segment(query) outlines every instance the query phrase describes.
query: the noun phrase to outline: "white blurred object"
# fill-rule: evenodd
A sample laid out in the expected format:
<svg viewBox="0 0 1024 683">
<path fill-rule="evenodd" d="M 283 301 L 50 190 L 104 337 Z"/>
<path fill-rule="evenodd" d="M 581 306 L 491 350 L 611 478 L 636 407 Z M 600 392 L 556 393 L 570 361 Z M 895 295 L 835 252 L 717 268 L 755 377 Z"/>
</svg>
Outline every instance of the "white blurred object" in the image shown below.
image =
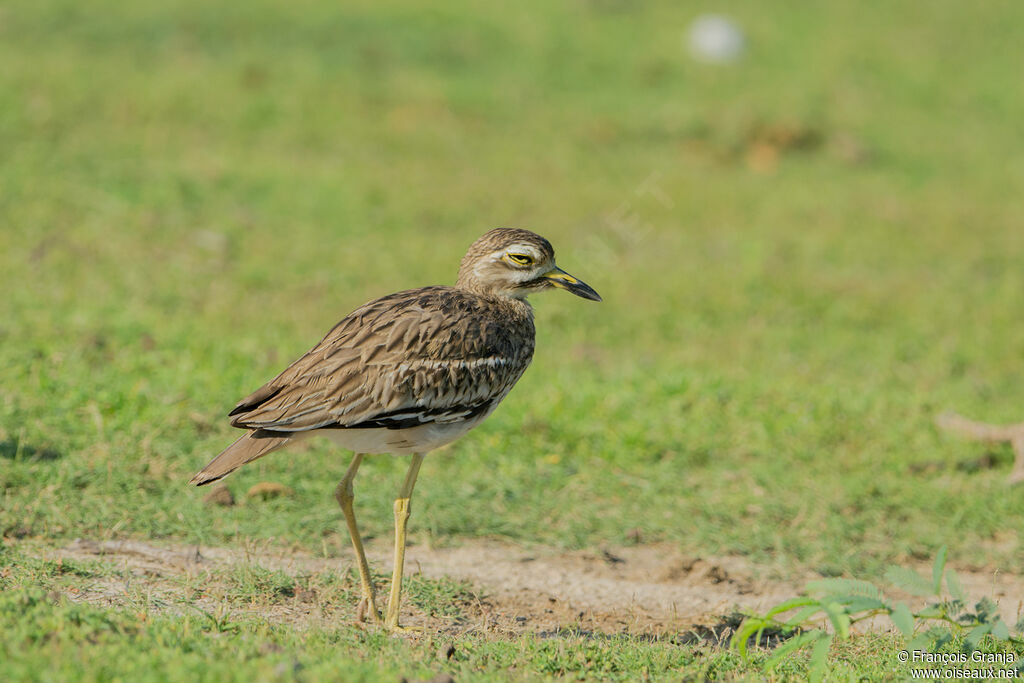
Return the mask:
<svg viewBox="0 0 1024 683">
<path fill-rule="evenodd" d="M 714 14 L 706 14 L 698 17 L 691 23 L 688 34 L 688 43 L 691 54 L 699 60 L 714 63 L 723 63 L 734 62 L 742 56 L 745 46 L 745 37 L 739 26 L 726 16 Z"/>
</svg>

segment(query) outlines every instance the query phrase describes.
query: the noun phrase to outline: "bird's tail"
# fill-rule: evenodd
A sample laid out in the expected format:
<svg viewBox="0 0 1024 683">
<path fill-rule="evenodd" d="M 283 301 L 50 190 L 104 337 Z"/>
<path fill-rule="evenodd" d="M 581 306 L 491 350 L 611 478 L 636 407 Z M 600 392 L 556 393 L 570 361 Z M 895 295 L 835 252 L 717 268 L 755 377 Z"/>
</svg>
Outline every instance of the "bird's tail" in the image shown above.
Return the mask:
<svg viewBox="0 0 1024 683">
<path fill-rule="evenodd" d="M 288 444 L 293 440 L 293 435 L 288 433 L 267 431 L 257 429 L 247 433 L 225 449 L 191 479 L 189 483 L 201 486 L 221 479 L 240 467 Z"/>
</svg>

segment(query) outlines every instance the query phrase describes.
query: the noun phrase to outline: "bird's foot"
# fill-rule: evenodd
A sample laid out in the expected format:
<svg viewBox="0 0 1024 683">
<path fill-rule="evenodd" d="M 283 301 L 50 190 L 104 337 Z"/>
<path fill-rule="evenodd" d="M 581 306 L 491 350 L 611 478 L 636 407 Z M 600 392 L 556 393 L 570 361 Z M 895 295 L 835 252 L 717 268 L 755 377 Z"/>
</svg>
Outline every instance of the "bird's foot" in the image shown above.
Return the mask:
<svg viewBox="0 0 1024 683">
<path fill-rule="evenodd" d="M 360 623 L 366 623 L 368 614 L 372 615 L 372 620 L 375 624 L 382 625 L 383 621 L 382 614 L 376 609 L 375 604 L 371 610 L 370 607 L 371 601 L 364 597 L 357 603 L 356 614 L 356 621 Z"/>
<path fill-rule="evenodd" d="M 424 629 L 420 627 L 412 627 L 402 626 L 396 623 L 390 625 L 385 623 L 383 627 L 385 631 L 392 635 L 421 635 L 424 631 Z"/>
</svg>

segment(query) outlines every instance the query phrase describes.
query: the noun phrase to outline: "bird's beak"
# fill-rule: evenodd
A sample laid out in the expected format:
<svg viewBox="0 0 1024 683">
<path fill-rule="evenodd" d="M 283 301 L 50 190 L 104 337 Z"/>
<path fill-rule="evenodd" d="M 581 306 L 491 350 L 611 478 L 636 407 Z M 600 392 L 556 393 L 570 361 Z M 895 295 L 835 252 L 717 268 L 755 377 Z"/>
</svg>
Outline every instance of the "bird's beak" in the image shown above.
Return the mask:
<svg viewBox="0 0 1024 683">
<path fill-rule="evenodd" d="M 561 269 L 557 267 L 541 276 L 557 288 L 563 289 L 583 298 L 594 301 L 602 301 L 600 295 L 588 285 Z"/>
</svg>

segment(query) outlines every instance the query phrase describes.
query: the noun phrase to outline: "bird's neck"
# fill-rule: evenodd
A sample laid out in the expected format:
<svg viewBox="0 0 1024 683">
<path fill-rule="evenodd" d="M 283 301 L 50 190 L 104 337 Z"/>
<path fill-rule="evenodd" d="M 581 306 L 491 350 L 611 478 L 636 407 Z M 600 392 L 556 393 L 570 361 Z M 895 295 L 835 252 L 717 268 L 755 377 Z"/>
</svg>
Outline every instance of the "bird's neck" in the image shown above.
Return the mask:
<svg viewBox="0 0 1024 683">
<path fill-rule="evenodd" d="M 463 279 L 461 275 L 455 286 L 458 289 L 506 307 L 518 314 L 532 317 L 532 307 L 526 298 L 527 293 L 525 290 L 510 292 L 506 290 L 497 290 L 483 286 L 478 282 L 471 279 Z"/>
</svg>

